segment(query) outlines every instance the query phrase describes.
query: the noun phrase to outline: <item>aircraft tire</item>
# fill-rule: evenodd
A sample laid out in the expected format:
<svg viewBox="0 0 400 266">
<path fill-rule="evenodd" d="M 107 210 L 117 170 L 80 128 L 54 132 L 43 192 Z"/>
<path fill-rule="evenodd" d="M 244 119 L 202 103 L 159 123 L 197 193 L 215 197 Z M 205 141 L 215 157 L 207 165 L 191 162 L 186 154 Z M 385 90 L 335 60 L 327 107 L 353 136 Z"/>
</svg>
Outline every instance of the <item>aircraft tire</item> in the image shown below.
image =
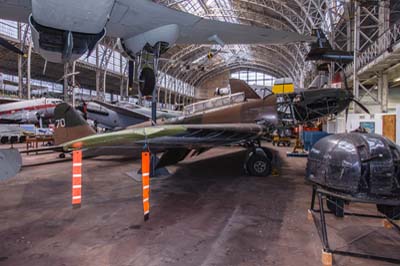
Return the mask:
<svg viewBox="0 0 400 266">
<path fill-rule="evenodd" d="M 254 153 L 249 158 L 246 164 L 247 169 L 248 173 L 249 173 L 253 176 L 265 177 L 270 175 L 272 169 L 271 160 L 266 156 L 260 154 Z"/>
<path fill-rule="evenodd" d="M 145 66 L 142 70 L 140 76 L 140 82 L 139 84 L 142 95 L 147 96 L 151 96 L 155 88 L 156 83 L 156 79 L 154 71 L 152 68 L 148 67 Z"/>
<path fill-rule="evenodd" d="M 9 140 L 9 137 L 8 136 L 5 136 L 1 137 L 1 141 L 0 139 L 1 144 L 7 144 Z"/>
</svg>

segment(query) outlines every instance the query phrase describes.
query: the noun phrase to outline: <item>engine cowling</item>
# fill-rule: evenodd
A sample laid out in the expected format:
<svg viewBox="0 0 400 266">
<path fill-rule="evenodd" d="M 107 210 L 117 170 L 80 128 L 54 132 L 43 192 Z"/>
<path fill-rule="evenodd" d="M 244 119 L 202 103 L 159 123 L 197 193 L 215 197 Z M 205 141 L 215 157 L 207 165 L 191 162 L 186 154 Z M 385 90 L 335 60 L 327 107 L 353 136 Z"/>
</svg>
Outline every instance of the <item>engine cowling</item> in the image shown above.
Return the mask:
<svg viewBox="0 0 400 266">
<path fill-rule="evenodd" d="M 106 34 L 105 28 L 110 14 L 115 3 L 115 0 L 87 0 L 83 1 L 73 0 L 69 1 L 57 0 L 32 0 L 32 14 L 29 19 L 35 51 L 41 54 L 47 61 L 58 63 L 72 61 L 77 59 L 87 52 L 93 50 L 96 45 Z"/>
<path fill-rule="evenodd" d="M 132 58 L 133 58 L 143 49 L 147 47 L 154 47 L 158 43 L 162 43 L 161 49 L 161 53 L 165 51 L 169 48 L 175 43 L 179 36 L 179 29 L 178 25 L 174 24 L 170 24 L 153 29 L 130 38 L 124 38 L 120 39 L 123 50 Z"/>
</svg>

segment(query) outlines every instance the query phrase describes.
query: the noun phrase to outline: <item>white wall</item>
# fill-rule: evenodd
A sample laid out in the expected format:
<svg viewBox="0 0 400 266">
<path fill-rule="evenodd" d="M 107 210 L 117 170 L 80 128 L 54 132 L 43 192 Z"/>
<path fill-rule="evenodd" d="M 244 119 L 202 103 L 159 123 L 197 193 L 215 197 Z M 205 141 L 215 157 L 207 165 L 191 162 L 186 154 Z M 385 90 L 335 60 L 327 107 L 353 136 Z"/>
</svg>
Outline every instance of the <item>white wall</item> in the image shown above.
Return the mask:
<svg viewBox="0 0 400 266">
<path fill-rule="evenodd" d="M 400 146 L 400 105 L 396 105 L 396 112 L 384 113 L 379 113 L 370 115 L 366 114 L 348 114 L 347 125 L 345 122 L 345 116 L 338 116 L 334 121 L 328 121 L 327 130 L 328 133 L 342 133 L 354 131 L 356 129 L 360 126 L 360 122 L 375 122 L 375 134 L 383 134 L 383 115 L 391 115 L 396 114 L 396 143 Z"/>
</svg>

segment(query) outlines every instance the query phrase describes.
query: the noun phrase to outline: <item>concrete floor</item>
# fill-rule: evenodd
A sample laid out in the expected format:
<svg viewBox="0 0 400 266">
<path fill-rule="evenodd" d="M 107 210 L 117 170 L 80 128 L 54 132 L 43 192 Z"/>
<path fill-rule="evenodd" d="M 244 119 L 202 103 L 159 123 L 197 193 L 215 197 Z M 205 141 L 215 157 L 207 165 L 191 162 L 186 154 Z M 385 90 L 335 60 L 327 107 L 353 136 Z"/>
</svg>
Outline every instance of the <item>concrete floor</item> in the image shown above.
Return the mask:
<svg viewBox="0 0 400 266">
<path fill-rule="evenodd" d="M 27 165 L 15 179 L 0 182 L 0 265 L 38 265 L 42 266 L 103 265 L 133 266 L 170 265 L 194 266 L 231 265 L 321 265 L 321 244 L 313 223 L 307 220 L 307 210 L 310 200 L 311 189 L 304 181 L 306 158 L 285 158 L 286 148 L 279 148 L 281 159 L 281 176 L 262 178 L 244 176 L 242 169 L 243 151 L 236 149 L 218 148 L 173 167 L 171 176 L 167 178 L 153 178 L 151 182 L 151 216 L 149 222 L 143 222 L 141 199 L 141 185 L 125 174 L 138 166 L 138 162 L 110 157 L 84 160 L 83 204 L 81 209 L 72 209 L 70 203 L 71 161 L 66 161 L 47 165 L 31 166 L 51 160 L 57 155 L 31 156 L 23 158 Z M 353 243 L 352 249 L 399 256 L 400 236 L 393 230 L 382 229 L 381 221 L 351 217 L 343 219 L 328 218 L 332 247 L 342 247 L 366 232 L 373 232 Z M 392 264 L 346 257 L 334 256 L 334 265 L 394 265 Z M 356 206 L 354 208 L 376 213 L 374 206 L 368 208 Z"/>
</svg>

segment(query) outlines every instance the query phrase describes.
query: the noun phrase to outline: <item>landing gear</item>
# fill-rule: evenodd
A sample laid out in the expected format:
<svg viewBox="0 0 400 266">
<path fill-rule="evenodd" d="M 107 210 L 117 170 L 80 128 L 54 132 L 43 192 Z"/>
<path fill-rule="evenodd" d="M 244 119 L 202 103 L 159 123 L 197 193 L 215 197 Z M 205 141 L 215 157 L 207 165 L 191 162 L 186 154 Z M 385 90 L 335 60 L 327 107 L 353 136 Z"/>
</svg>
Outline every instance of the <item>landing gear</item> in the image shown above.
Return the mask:
<svg viewBox="0 0 400 266">
<path fill-rule="evenodd" d="M 272 170 L 272 154 L 268 149 L 260 147 L 252 147 L 248 149 L 248 152 L 246 157 L 245 164 L 244 166 L 247 173 L 253 176 L 264 177 L 268 176 L 271 174 Z"/>
</svg>

